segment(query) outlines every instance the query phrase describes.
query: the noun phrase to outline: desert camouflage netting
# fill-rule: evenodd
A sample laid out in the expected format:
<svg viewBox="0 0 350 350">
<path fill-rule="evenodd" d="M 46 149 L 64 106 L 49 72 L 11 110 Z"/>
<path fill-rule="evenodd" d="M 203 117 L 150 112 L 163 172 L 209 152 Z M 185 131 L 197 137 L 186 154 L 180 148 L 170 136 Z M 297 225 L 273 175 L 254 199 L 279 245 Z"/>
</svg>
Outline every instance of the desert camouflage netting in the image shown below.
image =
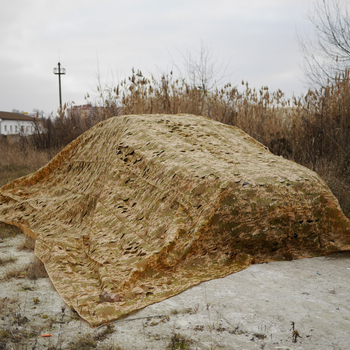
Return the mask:
<svg viewBox="0 0 350 350">
<path fill-rule="evenodd" d="M 112 118 L 97 125 L 71 143 L 47 165 L 35 173 L 9 183 L 0 189 L 0 221 L 18 226 L 28 235 L 36 238 L 35 254 L 42 260 L 55 287 L 62 298 L 93 326 L 114 320 L 130 312 L 167 298 L 203 281 L 220 277 L 239 271 L 254 263 L 312 257 L 350 248 L 350 226 L 337 201 L 323 181 L 317 174 L 295 163 L 273 155 L 262 145 L 239 129 L 204 118 L 191 115 L 133 115 Z"/>
</svg>

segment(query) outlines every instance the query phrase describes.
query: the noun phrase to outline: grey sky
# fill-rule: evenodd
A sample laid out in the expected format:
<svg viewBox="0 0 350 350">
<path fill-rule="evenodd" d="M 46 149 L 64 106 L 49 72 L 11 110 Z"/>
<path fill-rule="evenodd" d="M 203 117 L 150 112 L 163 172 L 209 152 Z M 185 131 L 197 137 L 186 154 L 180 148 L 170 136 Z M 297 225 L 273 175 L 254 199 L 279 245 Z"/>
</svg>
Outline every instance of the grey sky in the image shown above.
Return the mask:
<svg viewBox="0 0 350 350">
<path fill-rule="evenodd" d="M 62 77 L 62 101 L 83 104 L 86 92 L 92 94 L 97 82 L 96 74 L 99 68 L 102 83 L 128 76 L 133 68 L 157 75 L 158 70 L 171 71 L 171 56 L 181 68 L 182 58 L 178 51 L 185 53 L 187 49 L 193 53 L 199 49 L 201 40 L 212 49 L 213 58 L 228 65 L 226 73 L 232 74 L 225 79 L 235 85 L 243 79 L 256 89 L 266 84 L 272 91 L 279 88 L 288 95 L 305 93 L 306 89 L 302 81 L 303 75 L 299 67 L 302 60 L 296 40 L 296 31 L 309 32 L 313 29 L 305 16 L 313 0 L 211 0 L 179 0 L 175 1 L 159 0 L 98 1 L 84 0 L 14 0 L 10 1 L 0 0 L 0 110 L 9 111 L 16 109 L 31 112 L 35 107 L 48 113 L 58 109 L 58 78 L 52 73 L 59 59 L 68 74 Z"/>
</svg>

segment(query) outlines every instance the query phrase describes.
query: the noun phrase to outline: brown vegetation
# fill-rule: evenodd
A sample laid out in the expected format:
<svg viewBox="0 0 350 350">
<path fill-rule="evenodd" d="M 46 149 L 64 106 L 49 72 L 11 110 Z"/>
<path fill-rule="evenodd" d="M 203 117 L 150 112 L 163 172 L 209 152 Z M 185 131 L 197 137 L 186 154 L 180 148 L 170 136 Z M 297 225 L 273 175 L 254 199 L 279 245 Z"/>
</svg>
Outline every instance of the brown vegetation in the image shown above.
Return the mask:
<svg viewBox="0 0 350 350">
<path fill-rule="evenodd" d="M 229 83 L 222 88 L 208 91 L 191 86 L 183 79 L 176 79 L 172 73 L 163 76 L 159 79 L 144 77 L 140 71 L 133 71 L 132 75 L 113 88 L 98 86 L 99 100 L 93 114 L 62 113 L 56 118 L 40 120 L 47 133 L 39 133 L 31 138 L 14 145 L 3 140 L 0 144 L 1 154 L 6 154 L 0 161 L 1 184 L 37 169 L 44 164 L 64 146 L 89 128 L 102 120 L 118 115 L 155 113 L 188 113 L 205 116 L 227 124 L 237 126 L 265 145 L 274 153 L 295 161 L 319 173 L 338 199 L 345 214 L 350 218 L 350 77 L 347 71 L 328 86 L 314 91 L 309 91 L 305 96 L 288 100 L 281 91 L 270 92 L 267 86 L 258 90 L 250 88 L 248 84 L 242 81 L 243 91 Z"/>
<path fill-rule="evenodd" d="M 48 277 L 48 276 L 43 263 L 38 258 L 34 256 L 31 263 L 25 267 L 20 269 L 17 268 L 9 269 L 6 274 L 4 278 L 5 280 L 9 280 L 13 278 L 26 278 L 30 280 L 36 280 L 40 278 L 44 278 Z"/>
<path fill-rule="evenodd" d="M 32 146 L 31 140 L 29 138 L 23 137 L 15 139 L 0 137 L 0 187 L 13 180 L 31 173 L 37 170 L 48 162 L 56 152 L 49 150 L 40 150 Z"/>
<path fill-rule="evenodd" d="M 24 241 L 18 248 L 19 251 L 25 250 L 34 251 L 35 245 L 35 240 L 27 236 L 26 236 Z"/>
<path fill-rule="evenodd" d="M 15 236 L 16 234 L 21 233 L 20 229 L 14 226 L 5 224 L 0 222 L 0 241 L 3 239 Z"/>
</svg>

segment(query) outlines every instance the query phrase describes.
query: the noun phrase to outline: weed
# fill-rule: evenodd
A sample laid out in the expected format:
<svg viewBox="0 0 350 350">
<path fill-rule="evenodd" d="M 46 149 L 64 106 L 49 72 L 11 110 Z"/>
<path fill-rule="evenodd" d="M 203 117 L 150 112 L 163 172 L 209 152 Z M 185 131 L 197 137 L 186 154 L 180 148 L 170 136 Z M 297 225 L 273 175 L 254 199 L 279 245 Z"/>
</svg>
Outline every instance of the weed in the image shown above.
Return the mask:
<svg viewBox="0 0 350 350">
<path fill-rule="evenodd" d="M 0 349 L 13 349 L 13 346 L 9 348 L 5 347 L 1 347 L 4 343 L 6 344 L 10 342 L 15 343 L 13 344 L 20 343 L 22 339 L 26 339 L 30 338 L 29 334 L 19 328 L 23 328 L 21 327 L 11 327 L 13 328 L 7 327 L 9 328 L 1 328 L 0 330 Z M 14 349 L 22 349 L 20 348 L 16 348 L 16 346 Z"/>
<path fill-rule="evenodd" d="M 292 340 L 295 344 L 297 342 L 297 338 L 303 338 L 300 335 L 298 330 L 296 329 L 295 328 L 295 322 L 291 322 L 291 324 L 292 328 L 290 329 L 292 332 Z"/>
<path fill-rule="evenodd" d="M 184 314 L 195 314 L 198 310 L 199 309 L 195 310 L 196 309 L 189 307 L 191 308 L 186 308 L 181 312 Z"/>
<path fill-rule="evenodd" d="M 10 334 L 8 330 L 1 329 L 0 332 L 0 340 L 1 342 L 5 340 L 10 337 Z"/>
<path fill-rule="evenodd" d="M 22 326 L 23 325 L 29 321 L 27 317 L 23 316 L 23 318 L 20 314 L 16 314 L 13 319 L 12 323 L 18 325 L 18 326 Z"/>
<path fill-rule="evenodd" d="M 19 297 L 6 297 L 2 299 L 0 299 L 0 314 L 1 316 L 6 315 L 10 313 L 14 312 L 14 310 L 18 309 L 17 305 L 16 305 L 19 299 L 17 298 Z"/>
<path fill-rule="evenodd" d="M 46 328 L 52 330 L 50 329 L 54 329 L 53 325 L 57 322 L 57 319 L 54 317 L 50 317 L 47 319 Z"/>
<path fill-rule="evenodd" d="M 101 347 L 101 350 L 123 350 L 122 348 L 117 345 L 113 345 L 115 344 L 111 345 L 105 345 Z"/>
<path fill-rule="evenodd" d="M 195 304 L 197 305 L 193 308 L 192 307 L 192 312 L 190 313 L 195 314 L 198 312 L 199 308 L 199 304 Z"/>
<path fill-rule="evenodd" d="M 260 333 L 254 333 L 253 336 L 256 337 L 256 338 L 261 340 L 266 338 L 268 337 L 264 334 Z"/>
<path fill-rule="evenodd" d="M 292 340 L 295 344 L 297 341 L 298 336 L 300 338 L 302 338 L 299 333 L 298 330 L 294 330 L 292 334 Z"/>
<path fill-rule="evenodd" d="M 215 323 L 209 323 L 208 326 L 207 326 L 210 332 L 216 329 L 217 328 L 217 324 Z"/>
<path fill-rule="evenodd" d="M 21 232 L 17 227 L 3 223 L 0 223 L 0 239 L 5 239 L 7 238 L 17 236 L 15 235 L 21 233 Z"/>
<path fill-rule="evenodd" d="M 240 330 L 239 327 L 240 326 L 237 326 L 232 330 L 227 331 L 231 334 L 239 335 L 244 334 L 248 333 L 247 332 L 247 331 Z"/>
<path fill-rule="evenodd" d="M 220 326 L 216 328 L 216 331 L 219 332 L 223 332 L 227 330 L 226 328 Z"/>
<path fill-rule="evenodd" d="M 111 334 L 115 332 L 114 325 L 112 324 L 107 324 L 105 329 L 96 336 L 93 338 L 96 340 L 102 341 L 103 340 L 110 334 Z"/>
<path fill-rule="evenodd" d="M 14 278 L 16 279 L 20 278 L 24 278 L 25 276 L 25 270 L 16 268 L 14 268 L 7 271 L 5 276 L 4 278 L 5 280 L 9 280 Z"/>
<path fill-rule="evenodd" d="M 34 291 L 35 289 L 33 287 L 26 285 L 21 287 L 21 291 Z"/>
<path fill-rule="evenodd" d="M 81 337 L 78 337 L 78 339 L 75 343 L 71 343 L 69 349 L 72 350 L 82 350 L 95 349 L 97 345 L 97 343 L 95 339 L 89 334 L 86 334 Z"/>
<path fill-rule="evenodd" d="M 194 308 L 188 307 L 190 308 L 186 308 L 182 310 L 179 310 L 175 309 L 170 312 L 171 315 L 186 314 L 196 314 L 198 311 L 199 307 L 198 303 Z"/>
<path fill-rule="evenodd" d="M 89 335 L 91 334 L 86 334 L 82 337 L 78 337 L 78 341 L 72 343 L 68 350 L 76 350 L 95 349 L 97 346 L 97 341 L 103 341 L 107 336 L 115 331 L 113 325 L 111 324 L 107 324 L 105 329 L 101 332 L 100 332 L 95 336 Z M 111 350 L 122 350 L 119 346 L 113 345 L 107 345 L 102 349 Z"/>
<path fill-rule="evenodd" d="M 184 349 L 188 349 L 190 344 L 194 342 L 183 335 L 174 333 L 171 339 L 167 348 L 167 349 L 174 350 L 178 349 L 180 350 Z"/>
<path fill-rule="evenodd" d="M 26 235 L 25 240 L 18 248 L 18 250 L 22 251 L 25 250 L 34 251 L 35 245 L 35 240 L 27 236 Z"/>
<path fill-rule="evenodd" d="M 15 278 L 27 278 L 31 280 L 36 280 L 40 278 L 44 278 L 48 276 L 43 263 L 36 257 L 33 257 L 33 261 L 24 268 L 20 268 L 22 269 L 15 268 L 8 270 L 4 278 L 7 280 Z"/>
</svg>

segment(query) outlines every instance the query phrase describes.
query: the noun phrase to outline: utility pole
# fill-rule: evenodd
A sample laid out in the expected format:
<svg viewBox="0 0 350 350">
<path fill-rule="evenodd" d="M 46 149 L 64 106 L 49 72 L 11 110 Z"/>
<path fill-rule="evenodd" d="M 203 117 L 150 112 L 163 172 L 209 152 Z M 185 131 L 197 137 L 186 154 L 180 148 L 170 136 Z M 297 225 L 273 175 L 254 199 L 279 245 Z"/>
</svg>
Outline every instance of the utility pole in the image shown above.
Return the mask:
<svg viewBox="0 0 350 350">
<path fill-rule="evenodd" d="M 58 75 L 59 81 L 59 94 L 60 110 L 62 110 L 62 106 L 61 89 L 61 75 L 65 75 L 66 73 L 66 72 L 65 68 L 61 67 L 61 65 L 59 61 L 58 63 L 58 67 L 56 67 L 53 69 L 53 73 L 56 75 Z"/>
</svg>

